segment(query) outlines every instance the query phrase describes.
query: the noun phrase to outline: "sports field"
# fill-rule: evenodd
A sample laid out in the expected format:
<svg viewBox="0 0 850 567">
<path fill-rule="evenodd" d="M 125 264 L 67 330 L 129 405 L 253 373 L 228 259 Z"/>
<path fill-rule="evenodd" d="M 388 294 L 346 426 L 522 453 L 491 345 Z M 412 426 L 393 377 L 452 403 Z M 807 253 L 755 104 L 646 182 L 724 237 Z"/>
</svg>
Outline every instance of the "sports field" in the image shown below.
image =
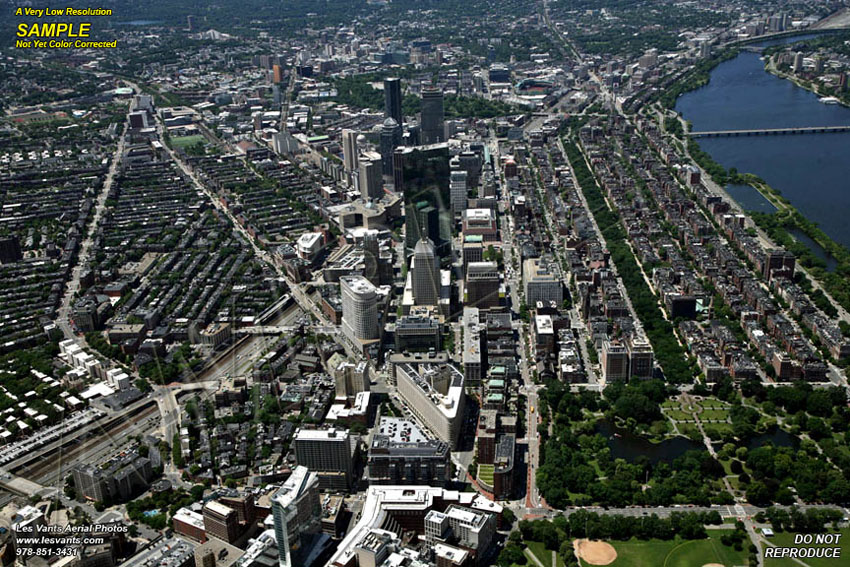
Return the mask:
<svg viewBox="0 0 850 567">
<path fill-rule="evenodd" d="M 709 530 L 709 538 L 702 540 L 686 540 L 676 539 L 667 541 L 659 540 L 650 540 L 646 541 L 633 539 L 624 542 L 610 541 L 617 553 L 617 557 L 610 565 L 614 567 L 702 567 L 707 565 L 729 567 L 747 565 L 747 548 L 739 552 L 732 547 L 723 546 L 720 542 L 720 537 L 732 530 Z M 582 561 L 583 566 L 592 567 L 591 563 Z"/>
<path fill-rule="evenodd" d="M 171 138 L 171 142 L 174 147 L 185 147 L 194 145 L 198 143 L 205 143 L 205 138 L 201 135 L 190 135 L 192 136 L 175 137 Z"/>
</svg>

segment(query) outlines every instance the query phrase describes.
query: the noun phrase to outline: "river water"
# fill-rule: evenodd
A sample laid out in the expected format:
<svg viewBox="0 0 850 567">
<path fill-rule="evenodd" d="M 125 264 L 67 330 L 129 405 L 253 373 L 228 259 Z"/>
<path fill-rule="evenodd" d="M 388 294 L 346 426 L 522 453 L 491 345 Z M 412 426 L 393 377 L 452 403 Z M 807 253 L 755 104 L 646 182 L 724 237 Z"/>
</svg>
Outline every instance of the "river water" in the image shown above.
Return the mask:
<svg viewBox="0 0 850 567">
<path fill-rule="evenodd" d="M 699 139 L 699 145 L 723 166 L 758 175 L 779 191 L 807 218 L 817 223 L 824 232 L 843 245 L 850 247 L 850 132 L 842 133 L 716 138 Z M 718 65 L 712 72 L 709 84 L 679 98 L 675 109 L 691 122 L 693 131 L 771 128 L 813 126 L 850 126 L 850 108 L 820 103 L 816 95 L 766 71 L 758 53 L 742 52 L 736 58 Z M 767 211 L 769 206 L 745 190 L 733 188 L 734 196 L 746 209 Z M 798 42 L 802 37 L 786 38 L 782 43 Z"/>
</svg>

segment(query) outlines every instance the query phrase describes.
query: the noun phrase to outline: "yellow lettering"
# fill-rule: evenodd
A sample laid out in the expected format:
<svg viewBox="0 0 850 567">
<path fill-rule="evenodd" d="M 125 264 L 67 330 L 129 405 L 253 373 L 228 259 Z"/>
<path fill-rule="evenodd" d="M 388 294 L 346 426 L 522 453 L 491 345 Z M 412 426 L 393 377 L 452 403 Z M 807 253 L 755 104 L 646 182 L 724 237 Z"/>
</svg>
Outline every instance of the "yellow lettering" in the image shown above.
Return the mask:
<svg viewBox="0 0 850 567">
<path fill-rule="evenodd" d="M 27 37 L 27 27 L 28 27 L 26 23 L 19 23 L 18 26 L 18 30 L 16 34 L 19 37 Z"/>
</svg>

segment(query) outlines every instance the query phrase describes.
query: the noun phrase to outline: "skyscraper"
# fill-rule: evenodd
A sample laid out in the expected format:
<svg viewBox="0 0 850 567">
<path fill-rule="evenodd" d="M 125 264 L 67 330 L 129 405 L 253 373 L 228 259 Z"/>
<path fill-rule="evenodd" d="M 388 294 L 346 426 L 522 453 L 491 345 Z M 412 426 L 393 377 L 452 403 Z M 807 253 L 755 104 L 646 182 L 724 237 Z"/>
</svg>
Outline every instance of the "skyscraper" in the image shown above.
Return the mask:
<svg viewBox="0 0 850 567">
<path fill-rule="evenodd" d="M 803 71 L 803 65 L 804 57 L 802 52 L 796 52 L 794 57 L 793 64 L 793 73 L 799 73 Z"/>
<path fill-rule="evenodd" d="M 317 532 L 321 516 L 321 508 L 318 485 L 319 481 L 318 476 L 303 466 L 297 466 L 283 485 L 273 496 L 271 503 L 275 534 L 278 550 L 280 567 L 289 567 L 293 565 L 291 554 L 291 550 L 298 547 L 299 538 L 302 533 Z"/>
<path fill-rule="evenodd" d="M 382 167 L 380 162 L 368 159 L 360 160 L 359 167 L 359 185 L 361 197 L 367 200 L 376 200 L 381 198 L 384 194 L 383 185 Z"/>
<path fill-rule="evenodd" d="M 468 174 L 465 170 L 452 170 L 450 174 L 450 203 L 453 216 L 460 215 L 467 207 L 468 188 L 467 190 Z"/>
<path fill-rule="evenodd" d="M 343 332 L 352 340 L 374 340 L 379 338 L 377 303 L 377 294 L 375 286 L 364 277 L 359 275 L 340 277 L 342 308 L 343 312 L 342 319 Z"/>
<path fill-rule="evenodd" d="M 315 472 L 319 478 L 319 485 L 321 489 L 348 490 L 354 481 L 354 450 L 348 430 L 330 428 L 326 430 L 300 429 L 295 433 L 294 444 L 297 465 L 306 466 L 311 472 Z"/>
<path fill-rule="evenodd" d="M 430 239 L 422 238 L 416 245 L 414 251 L 412 275 L 413 298 L 416 305 L 437 305 L 440 295 L 440 281 L 439 266 L 434 245 Z"/>
<path fill-rule="evenodd" d="M 421 142 L 426 145 L 445 141 L 444 112 L 443 93 L 441 89 L 434 87 L 424 87 L 422 90 L 422 96 L 421 117 L 420 121 L 421 127 Z"/>
<path fill-rule="evenodd" d="M 449 186 L 450 176 L 448 143 L 441 143 L 428 146 L 404 147 L 397 148 L 393 155 L 393 174 L 394 191 L 403 195 L 405 206 L 406 240 L 407 251 L 411 252 L 421 237 L 426 236 L 431 239 L 441 257 L 448 255 L 450 251 L 449 242 L 451 238 L 452 218 L 450 204 Z"/>
<path fill-rule="evenodd" d="M 429 205 L 427 201 L 421 201 L 416 203 L 412 203 L 405 207 L 405 245 L 407 250 L 411 252 L 419 241 L 424 238 L 429 238 L 437 247 L 442 241 L 440 238 L 440 222 L 439 211 L 433 206 Z"/>
<path fill-rule="evenodd" d="M 399 123 L 393 117 L 387 117 L 383 123 L 381 132 L 380 143 L 380 151 L 382 159 L 382 171 L 383 175 L 393 177 L 393 153 L 396 147 L 400 146 L 402 142 L 402 129 Z"/>
<path fill-rule="evenodd" d="M 401 82 L 399 78 L 386 78 L 384 81 L 385 107 L 385 116 L 394 120 L 400 125 L 403 124 Z"/>
<path fill-rule="evenodd" d="M 487 309 L 498 306 L 500 301 L 499 295 L 500 273 L 496 262 L 488 261 L 486 262 L 473 262 L 468 265 L 466 279 L 466 305 Z"/>
<path fill-rule="evenodd" d="M 233 509 L 217 501 L 210 501 L 205 504 L 203 508 L 204 528 L 207 535 L 220 539 L 228 543 L 233 543 L 239 536 L 239 525 L 237 512 Z"/>
<path fill-rule="evenodd" d="M 358 150 L 357 145 L 357 132 L 349 129 L 342 130 L 343 154 L 343 163 L 346 174 L 351 175 L 353 171 L 357 169 L 358 165 L 358 159 L 357 154 Z"/>
</svg>

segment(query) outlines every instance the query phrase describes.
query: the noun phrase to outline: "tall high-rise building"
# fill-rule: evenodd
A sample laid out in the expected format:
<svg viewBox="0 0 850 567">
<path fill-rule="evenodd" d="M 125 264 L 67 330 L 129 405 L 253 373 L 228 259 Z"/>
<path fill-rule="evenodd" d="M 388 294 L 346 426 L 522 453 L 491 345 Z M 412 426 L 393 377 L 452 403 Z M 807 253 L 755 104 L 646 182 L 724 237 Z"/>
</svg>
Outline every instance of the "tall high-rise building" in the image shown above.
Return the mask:
<svg viewBox="0 0 850 567">
<path fill-rule="evenodd" d="M 548 302 L 554 301 L 559 305 L 563 300 L 563 287 L 559 265 L 553 260 L 544 258 L 529 258 L 523 262 L 523 278 L 525 289 L 526 305 L 533 309 L 538 301 Z"/>
<path fill-rule="evenodd" d="M 629 374 L 629 355 L 625 345 L 617 341 L 613 342 L 606 338 L 603 342 L 601 360 L 604 378 L 607 384 L 616 381 L 624 381 L 628 380 Z"/>
<path fill-rule="evenodd" d="M 466 276 L 466 294 L 465 305 L 486 309 L 498 306 L 500 301 L 499 295 L 500 273 L 496 262 L 486 261 L 484 262 L 473 262 L 468 265 Z"/>
<path fill-rule="evenodd" d="M 406 211 L 406 247 L 410 252 L 422 235 L 432 239 L 441 257 L 450 252 L 448 244 L 451 238 L 452 214 L 451 216 L 449 189 L 450 176 L 448 143 L 442 143 L 428 146 L 398 147 L 393 154 L 393 175 L 394 191 L 403 195 Z M 434 225 L 415 224 L 421 220 L 418 215 L 428 208 L 434 209 Z"/>
<path fill-rule="evenodd" d="M 215 537 L 228 543 L 232 543 L 238 539 L 240 530 L 238 515 L 236 510 L 222 503 L 215 501 L 210 501 L 205 504 L 203 508 L 204 527 L 207 535 Z"/>
<path fill-rule="evenodd" d="M 347 174 L 351 175 L 353 171 L 357 169 L 358 163 L 357 132 L 349 129 L 344 129 L 342 132 L 343 154 L 343 159 L 344 169 Z"/>
<path fill-rule="evenodd" d="M 367 200 L 375 200 L 379 199 L 384 195 L 383 184 L 382 165 L 380 161 L 368 159 L 361 159 L 359 162 L 359 185 L 361 197 Z"/>
<path fill-rule="evenodd" d="M 375 286 L 364 277 L 360 275 L 353 275 L 340 277 L 342 308 L 342 323 L 343 331 L 351 340 L 374 340 L 379 338 L 379 333 L 377 303 L 377 292 Z"/>
<path fill-rule="evenodd" d="M 427 429 L 438 438 L 446 442 L 453 448 L 457 447 L 458 438 L 464 422 L 465 388 L 465 377 L 457 368 L 446 362 L 435 363 L 424 357 L 421 363 L 405 363 L 393 365 L 399 394 L 410 410 Z"/>
<path fill-rule="evenodd" d="M 457 216 L 463 212 L 467 207 L 468 187 L 467 189 L 468 173 L 464 170 L 452 170 L 450 174 L 450 203 L 453 215 Z"/>
<path fill-rule="evenodd" d="M 641 379 L 648 379 L 653 377 L 654 367 L 654 354 L 650 343 L 645 339 L 632 337 L 627 344 L 630 359 L 629 370 L 630 378 Z"/>
<path fill-rule="evenodd" d="M 402 129 L 400 124 L 393 117 L 389 117 L 384 120 L 382 127 L 380 141 L 380 150 L 382 161 L 382 172 L 384 176 L 393 177 L 393 153 L 396 147 L 400 146 L 402 142 Z"/>
<path fill-rule="evenodd" d="M 793 73 L 799 73 L 803 71 L 803 65 L 804 57 L 802 52 L 796 52 L 794 56 L 793 63 Z"/>
<path fill-rule="evenodd" d="M 355 449 L 348 431 L 332 428 L 325 430 L 299 429 L 296 433 L 294 440 L 295 455 L 297 464 L 307 467 L 311 472 L 315 472 L 319 478 L 319 485 L 321 489 L 347 490 L 351 488 L 356 479 L 354 478 L 355 468 L 354 463 Z"/>
<path fill-rule="evenodd" d="M 413 298 L 416 305 L 437 305 L 440 295 L 440 281 L 439 266 L 434 245 L 430 239 L 422 238 L 416 245 L 414 249 L 412 275 Z"/>
<path fill-rule="evenodd" d="M 274 495 L 271 502 L 274 525 L 275 537 L 277 544 L 280 567 L 293 567 L 292 550 L 298 548 L 301 534 L 318 532 L 321 518 L 321 505 L 319 497 L 319 476 L 300 465 L 295 468 L 290 476 L 279 490 Z"/>
<path fill-rule="evenodd" d="M 335 393 L 337 398 L 347 398 L 351 400 L 355 399 L 358 393 L 370 390 L 369 365 L 366 360 L 354 363 L 339 357 L 338 363 L 330 368 L 330 373 L 335 382 Z M 335 355 L 329 359 L 329 365 L 335 361 Z"/>
<path fill-rule="evenodd" d="M 445 441 L 428 438 L 415 422 L 398 418 L 381 417 L 380 432 L 373 436 L 368 455 L 369 481 L 370 485 L 420 485 L 445 486 L 450 477 L 450 447 Z"/>
<path fill-rule="evenodd" d="M 402 105 L 402 99 L 401 82 L 399 78 L 385 78 L 384 83 L 385 107 L 385 116 L 394 120 L 400 125 L 403 124 Z"/>
<path fill-rule="evenodd" d="M 405 244 L 407 249 L 412 251 L 420 239 L 427 238 L 436 244 L 443 241 L 440 236 L 440 222 L 439 211 L 434 207 L 425 202 L 412 203 L 406 207 L 405 216 Z"/>
<path fill-rule="evenodd" d="M 72 474 L 77 494 L 96 502 L 101 502 L 105 501 L 116 502 L 126 501 L 147 489 L 153 476 L 151 461 L 146 457 L 141 457 L 135 450 L 114 459 L 105 467 L 94 466 L 90 463 L 79 463 L 72 468 Z"/>
<path fill-rule="evenodd" d="M 433 87 L 424 87 L 422 90 L 422 96 L 421 117 L 420 121 L 421 127 L 421 140 L 423 144 L 431 144 L 445 141 L 444 109 L 443 94 L 441 89 Z"/>
</svg>

